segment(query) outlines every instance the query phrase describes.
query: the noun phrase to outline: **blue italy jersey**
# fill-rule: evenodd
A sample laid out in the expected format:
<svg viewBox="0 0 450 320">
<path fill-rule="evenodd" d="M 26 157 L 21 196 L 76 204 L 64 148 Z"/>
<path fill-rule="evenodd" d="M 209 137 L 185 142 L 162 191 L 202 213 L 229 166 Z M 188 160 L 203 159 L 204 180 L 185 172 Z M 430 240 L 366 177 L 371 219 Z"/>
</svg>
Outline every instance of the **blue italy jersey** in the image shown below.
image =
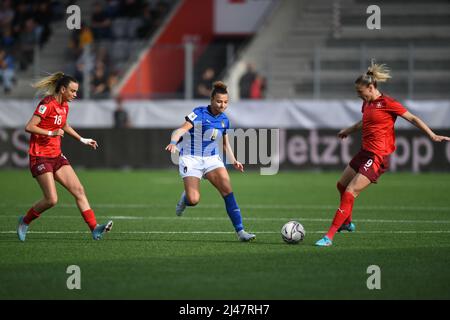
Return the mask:
<svg viewBox="0 0 450 320">
<path fill-rule="evenodd" d="M 192 155 L 205 157 L 219 154 L 219 149 L 217 141 L 221 141 L 221 138 L 226 134 L 226 130 L 230 127 L 228 118 L 224 113 L 214 116 L 211 111 L 210 106 L 204 107 L 201 106 L 194 109 L 193 112 L 185 117 L 186 120 L 193 124 L 193 126 L 183 138 L 183 140 L 180 144 L 180 155 Z"/>
</svg>

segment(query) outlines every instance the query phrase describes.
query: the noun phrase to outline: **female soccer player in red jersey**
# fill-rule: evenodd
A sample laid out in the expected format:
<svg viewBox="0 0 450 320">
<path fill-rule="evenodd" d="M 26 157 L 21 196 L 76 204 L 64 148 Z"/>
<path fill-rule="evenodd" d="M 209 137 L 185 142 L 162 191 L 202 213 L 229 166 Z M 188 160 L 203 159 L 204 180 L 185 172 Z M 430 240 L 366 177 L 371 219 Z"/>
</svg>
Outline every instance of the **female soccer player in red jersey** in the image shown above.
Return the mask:
<svg viewBox="0 0 450 320">
<path fill-rule="evenodd" d="M 30 168 L 32 175 L 37 181 L 43 192 L 43 198 L 33 205 L 25 216 L 20 216 L 17 232 L 20 241 L 25 241 L 27 231 L 30 223 L 37 218 L 46 210 L 57 204 L 57 194 L 55 180 L 65 187 L 74 197 L 77 205 L 95 240 L 101 239 L 103 234 L 111 230 L 113 222 L 109 220 L 106 224 L 98 225 L 94 212 L 90 206 L 83 187 L 66 157 L 61 152 L 61 139 L 66 133 L 86 145 L 94 149 L 98 147 L 96 140 L 83 138 L 67 123 L 67 117 L 69 110 L 69 103 L 76 97 L 79 85 L 76 79 L 61 72 L 57 72 L 36 82 L 33 86 L 40 91 L 45 91 L 46 96 L 39 103 L 32 117 L 27 124 L 25 130 L 31 134 L 29 150 Z"/>
<path fill-rule="evenodd" d="M 345 169 L 337 185 L 341 197 L 340 204 L 328 233 L 323 238 L 316 242 L 316 246 L 331 246 L 333 238 L 336 232 L 345 231 L 353 232 L 356 226 L 352 223 L 352 210 L 355 198 L 367 187 L 372 183 L 376 183 L 377 179 L 389 168 L 389 156 L 395 149 L 395 139 L 394 126 L 397 116 L 404 118 L 427 134 L 431 140 L 437 142 L 450 141 L 449 137 L 437 135 L 418 117 L 412 114 L 397 101 L 381 93 L 377 88 L 377 83 L 386 81 L 391 77 L 386 66 L 372 63 L 366 73 L 357 78 L 355 82 L 355 88 L 359 97 L 364 101 L 362 107 L 363 119 L 350 127 L 342 130 L 337 134 L 342 140 L 352 133 L 362 129 L 362 148 L 353 158 Z"/>
</svg>

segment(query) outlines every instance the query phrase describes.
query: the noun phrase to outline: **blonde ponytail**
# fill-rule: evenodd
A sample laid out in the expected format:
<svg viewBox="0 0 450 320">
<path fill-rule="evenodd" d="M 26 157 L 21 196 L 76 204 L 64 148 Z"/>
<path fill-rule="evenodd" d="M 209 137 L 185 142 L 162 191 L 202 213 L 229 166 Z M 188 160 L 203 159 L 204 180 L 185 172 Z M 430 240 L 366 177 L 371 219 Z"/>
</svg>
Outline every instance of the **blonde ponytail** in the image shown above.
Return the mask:
<svg viewBox="0 0 450 320">
<path fill-rule="evenodd" d="M 371 65 L 366 73 L 368 75 L 373 77 L 376 82 L 385 82 L 389 79 L 392 78 L 390 74 L 390 70 L 387 68 L 386 64 L 377 64 L 372 61 Z"/>
<path fill-rule="evenodd" d="M 68 87 L 71 82 L 79 83 L 75 78 L 71 77 L 73 76 L 66 75 L 62 72 L 57 72 L 50 75 L 39 80 L 32 85 L 32 87 L 38 89 L 38 93 L 44 93 L 46 96 L 58 94 L 61 88 L 62 87 Z"/>
<path fill-rule="evenodd" d="M 385 82 L 393 77 L 390 75 L 390 71 L 385 64 L 376 64 L 374 59 L 372 59 L 371 64 L 368 68 L 367 72 L 360 76 L 356 79 L 355 84 L 368 86 L 371 84 L 376 88 L 378 82 Z"/>
<path fill-rule="evenodd" d="M 64 73 L 62 72 L 56 72 L 39 80 L 32 84 L 32 87 L 45 94 L 46 95 L 54 95 L 56 92 L 56 87 L 58 80 L 62 79 L 64 77 Z"/>
</svg>

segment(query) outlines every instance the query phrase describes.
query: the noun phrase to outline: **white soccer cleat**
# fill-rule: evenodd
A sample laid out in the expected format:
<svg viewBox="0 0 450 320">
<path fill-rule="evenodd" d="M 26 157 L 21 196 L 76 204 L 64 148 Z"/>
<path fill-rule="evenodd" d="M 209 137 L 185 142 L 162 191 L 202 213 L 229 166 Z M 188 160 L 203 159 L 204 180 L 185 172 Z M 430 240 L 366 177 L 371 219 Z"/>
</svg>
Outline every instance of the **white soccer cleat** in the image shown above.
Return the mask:
<svg viewBox="0 0 450 320">
<path fill-rule="evenodd" d="M 185 197 L 186 194 L 184 190 L 179 201 L 176 206 L 176 215 L 178 216 L 182 216 L 183 213 L 186 208 Z"/>
<path fill-rule="evenodd" d="M 238 232 L 237 231 L 238 239 L 243 242 L 248 242 L 253 240 L 257 237 L 253 234 L 249 233 L 244 230 L 242 230 Z"/>
<path fill-rule="evenodd" d="M 17 229 L 17 234 L 20 241 L 25 241 L 25 240 L 29 225 L 24 222 L 23 220 L 24 216 L 20 216 L 19 219 L 19 221 Z"/>
</svg>

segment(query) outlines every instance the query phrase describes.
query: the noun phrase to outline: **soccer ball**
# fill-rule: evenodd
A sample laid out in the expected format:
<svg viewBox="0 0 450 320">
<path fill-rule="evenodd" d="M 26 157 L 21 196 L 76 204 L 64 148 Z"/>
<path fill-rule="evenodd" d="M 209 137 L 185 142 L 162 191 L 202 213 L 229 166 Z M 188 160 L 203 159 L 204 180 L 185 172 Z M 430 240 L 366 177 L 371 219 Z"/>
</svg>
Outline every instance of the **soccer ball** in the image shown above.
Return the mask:
<svg viewBox="0 0 450 320">
<path fill-rule="evenodd" d="M 298 243 L 304 239 L 305 235 L 305 231 L 303 225 L 296 221 L 289 221 L 282 227 L 281 232 L 282 239 L 287 243 L 292 244 Z"/>
</svg>

